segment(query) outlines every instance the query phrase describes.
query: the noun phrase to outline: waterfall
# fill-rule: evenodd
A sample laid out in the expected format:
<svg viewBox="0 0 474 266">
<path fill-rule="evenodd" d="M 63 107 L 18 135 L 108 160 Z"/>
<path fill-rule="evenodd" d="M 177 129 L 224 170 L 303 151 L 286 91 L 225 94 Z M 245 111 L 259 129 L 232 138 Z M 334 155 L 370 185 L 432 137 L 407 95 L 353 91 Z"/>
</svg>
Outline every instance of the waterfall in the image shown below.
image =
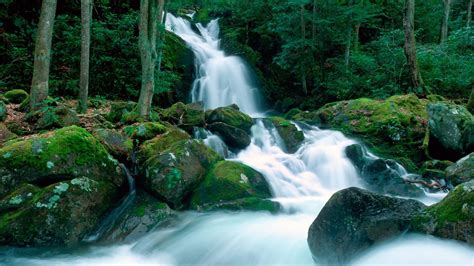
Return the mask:
<svg viewBox="0 0 474 266">
<path fill-rule="evenodd" d="M 219 28 L 218 19 L 214 19 L 205 26 L 197 23 L 198 34 L 192 29 L 191 24 L 188 20 L 176 17 L 171 14 L 167 14 L 166 19 L 166 28 L 181 37 L 191 48 L 195 54 L 196 74 L 196 78 L 192 86 L 191 97 L 193 102 L 203 101 L 205 109 L 211 109 L 232 104 L 237 104 L 243 112 L 250 114 L 256 114 L 260 112 L 259 103 L 259 93 L 251 77 L 251 73 L 242 59 L 235 56 L 226 56 L 223 51 L 219 50 Z"/>
</svg>

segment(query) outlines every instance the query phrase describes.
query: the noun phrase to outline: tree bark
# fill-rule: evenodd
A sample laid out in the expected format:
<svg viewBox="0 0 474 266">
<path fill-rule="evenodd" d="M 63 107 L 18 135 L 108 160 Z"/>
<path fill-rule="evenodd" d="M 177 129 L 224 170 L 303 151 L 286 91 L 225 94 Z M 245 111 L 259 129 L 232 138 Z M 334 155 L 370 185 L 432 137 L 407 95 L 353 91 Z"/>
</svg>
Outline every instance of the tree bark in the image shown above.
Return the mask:
<svg viewBox="0 0 474 266">
<path fill-rule="evenodd" d="M 345 64 L 346 72 L 347 72 L 349 68 L 350 58 L 350 53 L 352 38 L 352 18 L 353 20 L 352 9 L 350 14 L 348 18 L 346 38 L 345 53 Z M 353 2 L 354 1 L 349 1 L 348 3 L 348 7 L 351 8 L 352 8 Z"/>
<path fill-rule="evenodd" d="M 416 54 L 416 48 L 414 32 L 414 18 L 415 0 L 405 0 L 403 11 L 403 23 L 405 34 L 404 52 L 407 60 L 407 64 L 409 69 L 409 72 L 412 88 L 418 88 L 424 85 L 420 74 L 418 68 Z"/>
<path fill-rule="evenodd" d="M 49 86 L 48 87 L 50 65 L 52 37 L 57 4 L 57 0 L 43 0 L 41 10 L 40 20 L 39 21 L 34 54 L 34 60 L 33 75 L 30 96 L 30 107 L 31 111 L 37 110 L 41 102 L 47 98 L 48 94 Z"/>
<path fill-rule="evenodd" d="M 306 27 L 305 20 L 304 16 L 305 10 L 304 4 L 301 4 L 300 7 L 300 16 L 301 32 L 301 36 L 303 41 L 305 41 L 306 37 Z M 306 95 L 308 92 L 307 87 L 306 72 L 304 63 L 304 60 L 301 60 L 301 78 L 303 91 Z M 305 56 L 303 51 L 302 56 Z"/>
<path fill-rule="evenodd" d="M 141 89 L 138 104 L 138 111 L 140 116 L 146 119 L 149 119 L 155 86 L 155 71 L 157 59 L 157 51 L 156 46 L 158 30 L 158 23 L 162 22 L 164 6 L 165 0 L 140 0 L 140 13 L 139 36 L 139 47 L 141 58 L 142 74 Z"/>
<path fill-rule="evenodd" d="M 358 22 L 355 26 L 354 46 L 354 50 L 357 51 L 359 50 L 359 36 L 360 28 L 361 24 L 359 23 Z"/>
<path fill-rule="evenodd" d="M 82 25 L 81 36 L 81 51 L 80 74 L 80 89 L 79 94 L 78 109 L 77 107 L 79 113 L 85 113 L 87 110 L 87 102 L 89 86 L 89 73 L 90 51 L 91 28 L 92 18 L 92 0 L 81 0 L 81 21 Z"/>
<path fill-rule="evenodd" d="M 440 42 L 441 44 L 445 44 L 447 39 L 448 33 L 448 25 L 450 12 L 451 4 L 451 0 L 443 0 L 444 8 L 442 23 L 441 27 Z"/>
<path fill-rule="evenodd" d="M 466 25 L 469 29 L 470 26 L 470 23 L 472 19 L 472 0 L 471 0 L 468 2 L 467 13 L 467 18 Z"/>
<path fill-rule="evenodd" d="M 471 90 L 471 93 L 468 101 L 467 108 L 474 116 L 474 86 Z"/>
</svg>

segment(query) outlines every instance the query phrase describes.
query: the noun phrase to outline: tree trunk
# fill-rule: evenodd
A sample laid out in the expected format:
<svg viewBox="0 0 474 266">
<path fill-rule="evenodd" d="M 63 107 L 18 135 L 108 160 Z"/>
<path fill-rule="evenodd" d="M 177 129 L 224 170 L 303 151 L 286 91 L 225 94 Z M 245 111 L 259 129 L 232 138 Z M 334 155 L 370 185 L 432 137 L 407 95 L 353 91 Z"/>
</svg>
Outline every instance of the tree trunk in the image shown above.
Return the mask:
<svg viewBox="0 0 474 266">
<path fill-rule="evenodd" d="M 403 23 L 405 34 L 404 52 L 407 60 L 407 64 L 409 69 L 409 73 L 411 81 L 411 86 L 414 88 L 418 88 L 424 85 L 420 74 L 418 68 L 416 54 L 416 49 L 414 31 L 414 11 L 415 5 L 414 0 L 405 0 L 403 11 Z"/>
<path fill-rule="evenodd" d="M 305 20 L 304 16 L 305 10 L 304 4 L 301 4 L 300 7 L 300 15 L 301 31 L 301 35 L 303 42 L 306 38 L 306 27 Z M 306 72 L 304 63 L 304 60 L 301 60 L 301 78 L 303 91 L 306 95 L 308 92 L 307 87 Z M 303 50 L 302 56 L 306 56 L 303 54 L 305 54 Z"/>
<path fill-rule="evenodd" d="M 472 19 L 472 0 L 470 0 L 468 4 L 467 11 L 467 17 L 466 26 L 469 28 L 470 27 L 470 23 Z"/>
<path fill-rule="evenodd" d="M 471 92 L 469 100 L 467 105 L 467 109 L 474 115 L 474 86 L 471 90 Z"/>
<path fill-rule="evenodd" d="M 89 72 L 90 50 L 91 29 L 92 17 L 92 0 L 81 0 L 81 21 L 82 25 L 81 36 L 81 51 L 80 74 L 80 89 L 79 94 L 78 109 L 77 107 L 79 113 L 85 113 L 87 110 L 87 102 L 89 86 Z"/>
<path fill-rule="evenodd" d="M 317 0 L 313 0 L 312 18 L 312 36 L 313 43 L 316 39 L 316 24 L 317 6 Z"/>
<path fill-rule="evenodd" d="M 448 33 L 448 26 L 450 11 L 451 4 L 451 0 L 443 0 L 444 8 L 442 23 L 441 27 L 440 42 L 441 44 L 445 44 L 447 39 Z"/>
<path fill-rule="evenodd" d="M 39 21 L 34 54 L 34 62 L 33 75 L 31 87 L 30 109 L 33 111 L 38 109 L 41 102 L 47 98 L 49 89 L 48 86 L 51 51 L 52 38 L 57 2 L 56 0 L 43 0 L 41 10 L 40 20 Z"/>
<path fill-rule="evenodd" d="M 138 104 L 138 111 L 140 116 L 146 119 L 148 119 L 150 115 L 151 107 L 155 86 L 155 71 L 157 59 L 157 52 L 156 45 L 158 30 L 157 24 L 162 22 L 163 11 L 164 7 L 164 0 L 140 0 L 140 13 L 139 36 L 139 48 L 141 57 L 142 73 L 141 89 Z"/>
<path fill-rule="evenodd" d="M 357 23 L 355 27 L 354 49 L 356 51 L 360 50 L 359 49 L 359 33 L 361 24 L 359 23 Z"/>
<path fill-rule="evenodd" d="M 347 27 L 345 52 L 345 64 L 346 72 L 347 72 L 349 68 L 350 58 L 350 52 L 352 37 L 352 9 L 351 11 L 348 18 Z M 354 1 L 349 1 L 348 3 L 348 7 L 351 8 L 352 8 L 353 2 Z"/>
</svg>

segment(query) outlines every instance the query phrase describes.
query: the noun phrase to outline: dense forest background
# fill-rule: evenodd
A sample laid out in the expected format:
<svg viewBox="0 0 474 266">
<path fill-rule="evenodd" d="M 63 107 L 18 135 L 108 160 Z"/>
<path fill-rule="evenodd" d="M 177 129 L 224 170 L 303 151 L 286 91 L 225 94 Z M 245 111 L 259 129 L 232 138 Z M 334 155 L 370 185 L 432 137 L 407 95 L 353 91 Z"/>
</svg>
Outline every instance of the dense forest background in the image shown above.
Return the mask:
<svg viewBox="0 0 474 266">
<path fill-rule="evenodd" d="M 422 88 L 414 88 L 410 82 L 404 53 L 403 0 L 351 0 L 343 1 L 321 0 L 294 0 L 290 1 L 272 0 L 253 1 L 249 0 L 181 1 L 167 1 L 165 10 L 182 15 L 186 12 L 196 12 L 195 20 L 205 24 L 214 18 L 220 18 L 222 47 L 228 53 L 242 56 L 255 71 L 267 102 L 275 103 L 273 107 L 279 111 L 285 112 L 293 108 L 316 109 L 328 102 L 364 97 L 385 98 L 391 95 L 413 92 L 418 93 Z M 440 38 L 445 4 L 442 0 L 416 1 L 415 14 L 415 23 L 418 63 L 424 86 L 431 92 L 462 103 L 467 102 L 473 85 L 474 73 L 474 37 L 469 26 L 468 11 L 469 0 L 451 0 L 447 40 Z M 136 101 L 140 90 L 140 56 L 138 50 L 138 29 L 140 1 L 94 0 L 91 49 L 90 95 L 94 98 L 126 99 Z M 0 8 L 0 90 L 21 89 L 29 90 L 32 75 L 34 42 L 41 5 L 41 0 L 1 0 Z M 79 89 L 79 76 L 81 29 L 80 0 L 59 1 L 54 29 L 50 82 L 50 95 L 57 97 L 76 97 Z M 192 55 L 178 56 L 185 59 L 176 64 L 179 42 L 176 36 L 168 34 L 164 42 L 164 52 L 162 70 L 158 76 L 155 91 L 158 95 L 155 100 L 157 104 L 167 106 L 178 100 L 185 101 L 192 79 Z"/>
</svg>

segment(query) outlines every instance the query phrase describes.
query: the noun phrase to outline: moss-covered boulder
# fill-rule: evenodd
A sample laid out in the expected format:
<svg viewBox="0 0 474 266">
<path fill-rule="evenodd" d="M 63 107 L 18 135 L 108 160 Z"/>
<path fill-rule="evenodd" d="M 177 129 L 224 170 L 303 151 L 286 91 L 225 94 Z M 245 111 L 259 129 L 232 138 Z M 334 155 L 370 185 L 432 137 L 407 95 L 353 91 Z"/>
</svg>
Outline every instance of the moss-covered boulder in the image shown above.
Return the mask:
<svg viewBox="0 0 474 266">
<path fill-rule="evenodd" d="M 111 104 L 110 111 L 106 119 L 112 122 L 116 123 L 121 121 L 123 116 L 133 111 L 136 107 L 136 103 L 134 102 L 129 102 L 120 101 L 116 102 L 112 102 Z"/>
<path fill-rule="evenodd" d="M 0 122 L 6 121 L 5 120 L 7 116 L 7 111 L 6 104 L 2 101 L 0 101 Z"/>
<path fill-rule="evenodd" d="M 84 129 L 75 126 L 71 126 L 26 139 L 9 143 L 0 149 L 0 197 L 4 196 L 12 191 L 22 184 L 27 183 L 43 186 L 75 178 L 87 177 L 95 181 L 106 181 L 111 183 L 118 187 L 123 186 L 126 182 L 123 174 L 121 170 L 118 166 L 118 162 L 109 154 L 99 141 Z"/>
<path fill-rule="evenodd" d="M 472 153 L 462 158 L 455 163 L 448 167 L 447 167 L 445 172 L 448 179 L 454 186 L 458 185 L 458 184 L 470 181 L 474 179 L 474 153 Z"/>
<path fill-rule="evenodd" d="M 230 106 L 217 108 L 213 110 L 206 111 L 206 122 L 209 124 L 219 122 L 225 123 L 226 124 L 240 129 L 246 131 L 248 134 L 253 124 L 253 121 L 251 117 L 244 113 L 240 112 L 236 105 L 232 105 Z"/>
<path fill-rule="evenodd" d="M 80 121 L 78 116 L 75 110 L 66 106 L 62 105 L 56 106 L 49 106 L 41 109 L 34 114 L 32 118 L 37 119 L 36 124 L 36 129 L 43 129 L 60 128 L 74 125 L 78 125 Z"/>
<path fill-rule="evenodd" d="M 111 209 L 120 198 L 120 191 L 112 182 L 104 180 L 98 181 L 84 176 L 51 184 L 45 187 L 34 184 L 23 184 L 0 201 L 0 245 L 23 246 L 54 246 L 73 245 L 78 243 L 100 223 L 100 219 Z"/>
<path fill-rule="evenodd" d="M 421 214 L 412 219 L 412 231 L 430 234 L 439 237 L 458 240 L 466 242 L 470 244 L 474 244 L 474 180 L 458 185 L 454 190 L 449 193 L 447 197 L 440 202 L 429 207 Z"/>
<path fill-rule="evenodd" d="M 164 151 L 170 147 L 175 143 L 183 140 L 187 140 L 191 138 L 189 134 L 182 130 L 178 128 L 174 127 L 170 127 L 166 132 L 151 139 L 142 143 L 140 147 L 138 155 L 140 161 L 145 161 L 149 158 L 158 154 Z"/>
<path fill-rule="evenodd" d="M 217 135 L 231 148 L 239 150 L 240 149 L 244 149 L 251 143 L 251 139 L 249 135 L 243 130 L 239 128 L 220 122 L 215 122 L 207 126 L 209 130 Z"/>
<path fill-rule="evenodd" d="M 274 211 L 278 210 L 279 204 L 268 199 L 272 197 L 266 179 L 260 173 L 249 167 L 241 163 L 229 161 L 220 161 L 213 166 L 197 189 L 193 193 L 191 200 L 191 208 L 199 210 L 219 209 L 242 210 L 240 209 L 251 210 L 263 210 Z"/>
<path fill-rule="evenodd" d="M 186 104 L 179 102 L 168 108 L 161 111 L 161 118 L 164 120 L 174 124 L 187 130 L 191 130 L 195 127 L 199 127 L 204 125 L 205 121 L 205 115 L 204 110 L 202 104 L 196 103 Z"/>
<path fill-rule="evenodd" d="M 110 129 L 98 129 L 94 130 L 93 134 L 104 146 L 111 155 L 118 159 L 125 160 L 130 157 L 133 150 L 133 142 L 131 138 L 124 134 L 116 130 Z"/>
<path fill-rule="evenodd" d="M 143 123 L 139 123 L 128 126 L 123 129 L 123 132 L 131 138 L 143 141 L 151 139 L 158 135 L 163 133 L 167 130 L 166 126 L 158 122 L 145 122 Z"/>
<path fill-rule="evenodd" d="M 449 104 L 441 102 L 428 105 L 429 122 L 428 122 L 430 133 L 429 147 L 430 153 L 437 158 L 444 159 L 456 160 L 466 155 L 474 150 L 474 117 L 464 106 Z"/>
<path fill-rule="evenodd" d="M 19 89 L 13 89 L 15 90 L 11 90 L 5 93 L 4 96 L 10 103 L 19 104 L 23 101 L 28 97 L 28 93 L 26 91 Z"/>
<path fill-rule="evenodd" d="M 152 196 L 142 190 L 136 190 L 136 196 L 130 206 L 126 210 L 125 212 L 115 219 L 114 224 L 109 231 L 105 232 L 103 236 L 99 241 L 115 243 L 119 241 L 131 242 L 136 240 L 157 227 L 160 224 L 176 216 L 176 213 L 164 203 Z"/>
<path fill-rule="evenodd" d="M 13 133 L 7 128 L 5 124 L 0 122 L 0 147 L 2 147 L 3 143 L 4 143 L 17 137 L 17 135 Z"/>
<path fill-rule="evenodd" d="M 296 152 L 304 140 L 304 136 L 303 132 L 298 130 L 296 126 L 289 121 L 281 117 L 269 117 L 270 120 L 278 132 L 285 145 L 286 151 L 290 153 Z"/>
<path fill-rule="evenodd" d="M 370 147 L 371 151 L 385 158 L 391 158 L 401 162 L 410 170 L 416 170 L 414 163 L 420 165 L 426 158 L 425 153 L 421 148 L 425 136 L 428 117 L 426 108 L 429 103 L 429 99 L 419 99 L 413 94 L 399 95 L 393 96 L 385 100 L 375 100 L 364 98 L 327 104 L 316 112 L 303 112 L 293 116 L 292 119 L 322 126 L 334 128 L 339 130 L 346 134 L 362 138 Z"/>
<path fill-rule="evenodd" d="M 223 158 L 198 140 L 183 140 L 174 143 L 162 152 L 158 152 L 146 160 L 140 167 L 140 175 L 139 184 L 147 191 L 153 195 L 162 199 L 174 208 L 180 208 L 184 206 L 188 197 L 191 193 L 199 184 L 202 181 L 210 166 Z"/>
</svg>

